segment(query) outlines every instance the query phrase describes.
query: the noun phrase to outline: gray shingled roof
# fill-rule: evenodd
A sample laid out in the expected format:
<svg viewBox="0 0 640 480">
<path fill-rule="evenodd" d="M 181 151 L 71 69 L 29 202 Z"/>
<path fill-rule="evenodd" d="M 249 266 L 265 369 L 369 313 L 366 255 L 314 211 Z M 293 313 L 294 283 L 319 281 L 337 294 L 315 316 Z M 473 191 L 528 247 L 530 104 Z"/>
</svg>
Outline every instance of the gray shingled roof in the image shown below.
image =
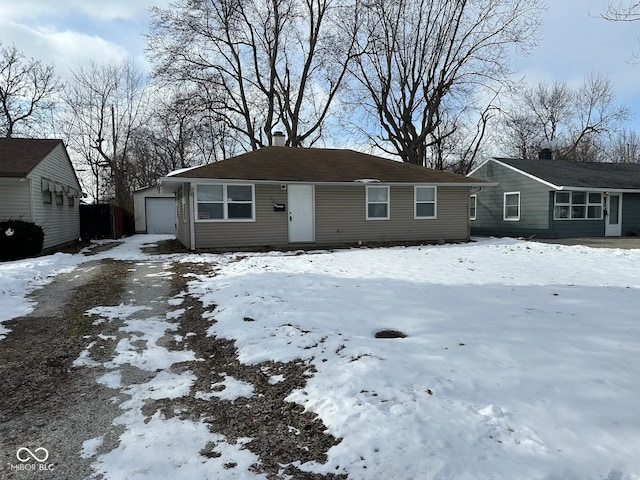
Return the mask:
<svg viewBox="0 0 640 480">
<path fill-rule="evenodd" d="M 48 155 L 63 140 L 53 139 L 6 138 L 0 138 L 0 177 L 24 177 Z"/>
<path fill-rule="evenodd" d="M 579 162 L 556 160 L 549 160 L 537 159 L 531 160 L 499 158 L 494 159 L 559 187 L 576 187 L 606 189 L 640 189 L 640 164 L 628 163 L 611 163 Z"/>
<path fill-rule="evenodd" d="M 259 181 L 282 181 L 319 183 L 340 182 L 352 182 L 364 179 L 374 179 L 384 183 L 443 183 L 460 184 L 485 183 L 481 180 L 468 178 L 464 176 L 391 160 L 351 150 L 341 149 L 278 147 L 266 147 L 258 150 L 175 174 L 168 178 L 193 178 L 248 180 Z"/>
</svg>

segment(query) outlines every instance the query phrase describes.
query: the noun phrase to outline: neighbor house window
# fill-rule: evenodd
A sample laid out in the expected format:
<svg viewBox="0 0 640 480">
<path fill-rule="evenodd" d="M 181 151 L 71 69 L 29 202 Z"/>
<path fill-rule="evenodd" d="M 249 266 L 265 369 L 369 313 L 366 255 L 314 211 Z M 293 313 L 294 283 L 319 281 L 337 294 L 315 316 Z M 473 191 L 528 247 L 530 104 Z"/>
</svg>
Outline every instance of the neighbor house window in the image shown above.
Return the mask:
<svg viewBox="0 0 640 480">
<path fill-rule="evenodd" d="M 470 195 L 469 208 L 469 216 L 470 220 L 476 220 L 477 199 L 477 195 Z"/>
<path fill-rule="evenodd" d="M 366 220 L 378 220 L 389 219 L 389 186 L 368 186 L 366 189 L 366 195 L 367 211 Z"/>
<path fill-rule="evenodd" d="M 571 218 L 580 219 L 586 218 L 586 210 L 587 196 L 586 192 L 571 192 Z"/>
<path fill-rule="evenodd" d="M 603 209 L 602 204 L 602 193 L 596 192 L 589 192 L 587 199 L 587 219 L 602 219 L 602 213 Z"/>
<path fill-rule="evenodd" d="M 55 196 L 56 201 L 56 205 L 63 205 L 64 203 L 64 194 L 62 193 L 56 193 Z"/>
<path fill-rule="evenodd" d="M 570 219 L 571 203 L 571 192 L 556 192 L 555 195 L 554 218 L 557 219 Z"/>
<path fill-rule="evenodd" d="M 71 195 L 67 197 L 68 201 L 68 203 L 67 201 L 69 207 L 73 207 L 75 202 L 74 197 Z"/>
<path fill-rule="evenodd" d="M 414 187 L 414 193 L 415 203 L 414 218 L 418 219 L 421 218 L 436 218 L 436 187 Z"/>
<path fill-rule="evenodd" d="M 44 204 L 52 204 L 52 192 L 48 190 L 44 190 L 46 191 L 42 191 L 42 199 Z"/>
<path fill-rule="evenodd" d="M 216 184 L 214 185 L 197 185 L 196 189 L 197 207 L 197 219 L 201 221 L 211 220 L 224 221 L 245 221 L 254 219 L 254 190 L 253 185 L 238 185 Z"/>
<path fill-rule="evenodd" d="M 503 220 L 508 221 L 520 221 L 520 192 L 505 192 L 504 195 L 504 203 Z"/>
<path fill-rule="evenodd" d="M 561 192 L 555 192 L 554 203 L 554 219 L 558 220 L 569 219 L 602 219 L 602 194 L 598 192 L 593 192 L 563 191 Z"/>
</svg>

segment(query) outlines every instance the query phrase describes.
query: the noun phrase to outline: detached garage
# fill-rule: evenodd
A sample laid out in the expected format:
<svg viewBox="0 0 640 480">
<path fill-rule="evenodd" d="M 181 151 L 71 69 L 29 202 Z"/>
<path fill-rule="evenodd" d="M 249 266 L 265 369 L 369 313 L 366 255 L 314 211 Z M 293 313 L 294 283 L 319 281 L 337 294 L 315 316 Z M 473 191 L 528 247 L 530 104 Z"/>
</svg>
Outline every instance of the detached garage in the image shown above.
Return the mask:
<svg viewBox="0 0 640 480">
<path fill-rule="evenodd" d="M 175 196 L 171 193 L 160 193 L 157 187 L 154 186 L 139 190 L 134 193 L 134 204 L 135 226 L 136 233 L 161 234 L 175 234 Z"/>
</svg>

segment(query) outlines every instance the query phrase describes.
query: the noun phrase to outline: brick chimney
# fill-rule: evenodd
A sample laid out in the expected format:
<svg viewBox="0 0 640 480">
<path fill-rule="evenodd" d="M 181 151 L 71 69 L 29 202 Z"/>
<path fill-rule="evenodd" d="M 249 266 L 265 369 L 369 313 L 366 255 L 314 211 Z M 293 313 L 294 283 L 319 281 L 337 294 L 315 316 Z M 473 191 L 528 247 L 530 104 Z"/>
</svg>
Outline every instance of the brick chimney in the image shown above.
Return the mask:
<svg viewBox="0 0 640 480">
<path fill-rule="evenodd" d="M 553 158 L 553 152 L 551 148 L 547 147 L 544 147 L 539 150 L 538 155 L 538 159 L 543 160 L 552 160 Z"/>
</svg>

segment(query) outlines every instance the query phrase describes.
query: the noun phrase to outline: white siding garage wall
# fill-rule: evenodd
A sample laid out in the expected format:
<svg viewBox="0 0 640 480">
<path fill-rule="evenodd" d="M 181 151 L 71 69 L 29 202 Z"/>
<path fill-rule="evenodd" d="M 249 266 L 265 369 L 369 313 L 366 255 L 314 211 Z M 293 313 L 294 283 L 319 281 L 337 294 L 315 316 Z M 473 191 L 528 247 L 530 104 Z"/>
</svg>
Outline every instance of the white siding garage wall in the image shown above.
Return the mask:
<svg viewBox="0 0 640 480">
<path fill-rule="evenodd" d="M 175 234 L 175 198 L 162 198 L 146 197 L 145 202 L 146 230 L 147 234 Z"/>
</svg>

